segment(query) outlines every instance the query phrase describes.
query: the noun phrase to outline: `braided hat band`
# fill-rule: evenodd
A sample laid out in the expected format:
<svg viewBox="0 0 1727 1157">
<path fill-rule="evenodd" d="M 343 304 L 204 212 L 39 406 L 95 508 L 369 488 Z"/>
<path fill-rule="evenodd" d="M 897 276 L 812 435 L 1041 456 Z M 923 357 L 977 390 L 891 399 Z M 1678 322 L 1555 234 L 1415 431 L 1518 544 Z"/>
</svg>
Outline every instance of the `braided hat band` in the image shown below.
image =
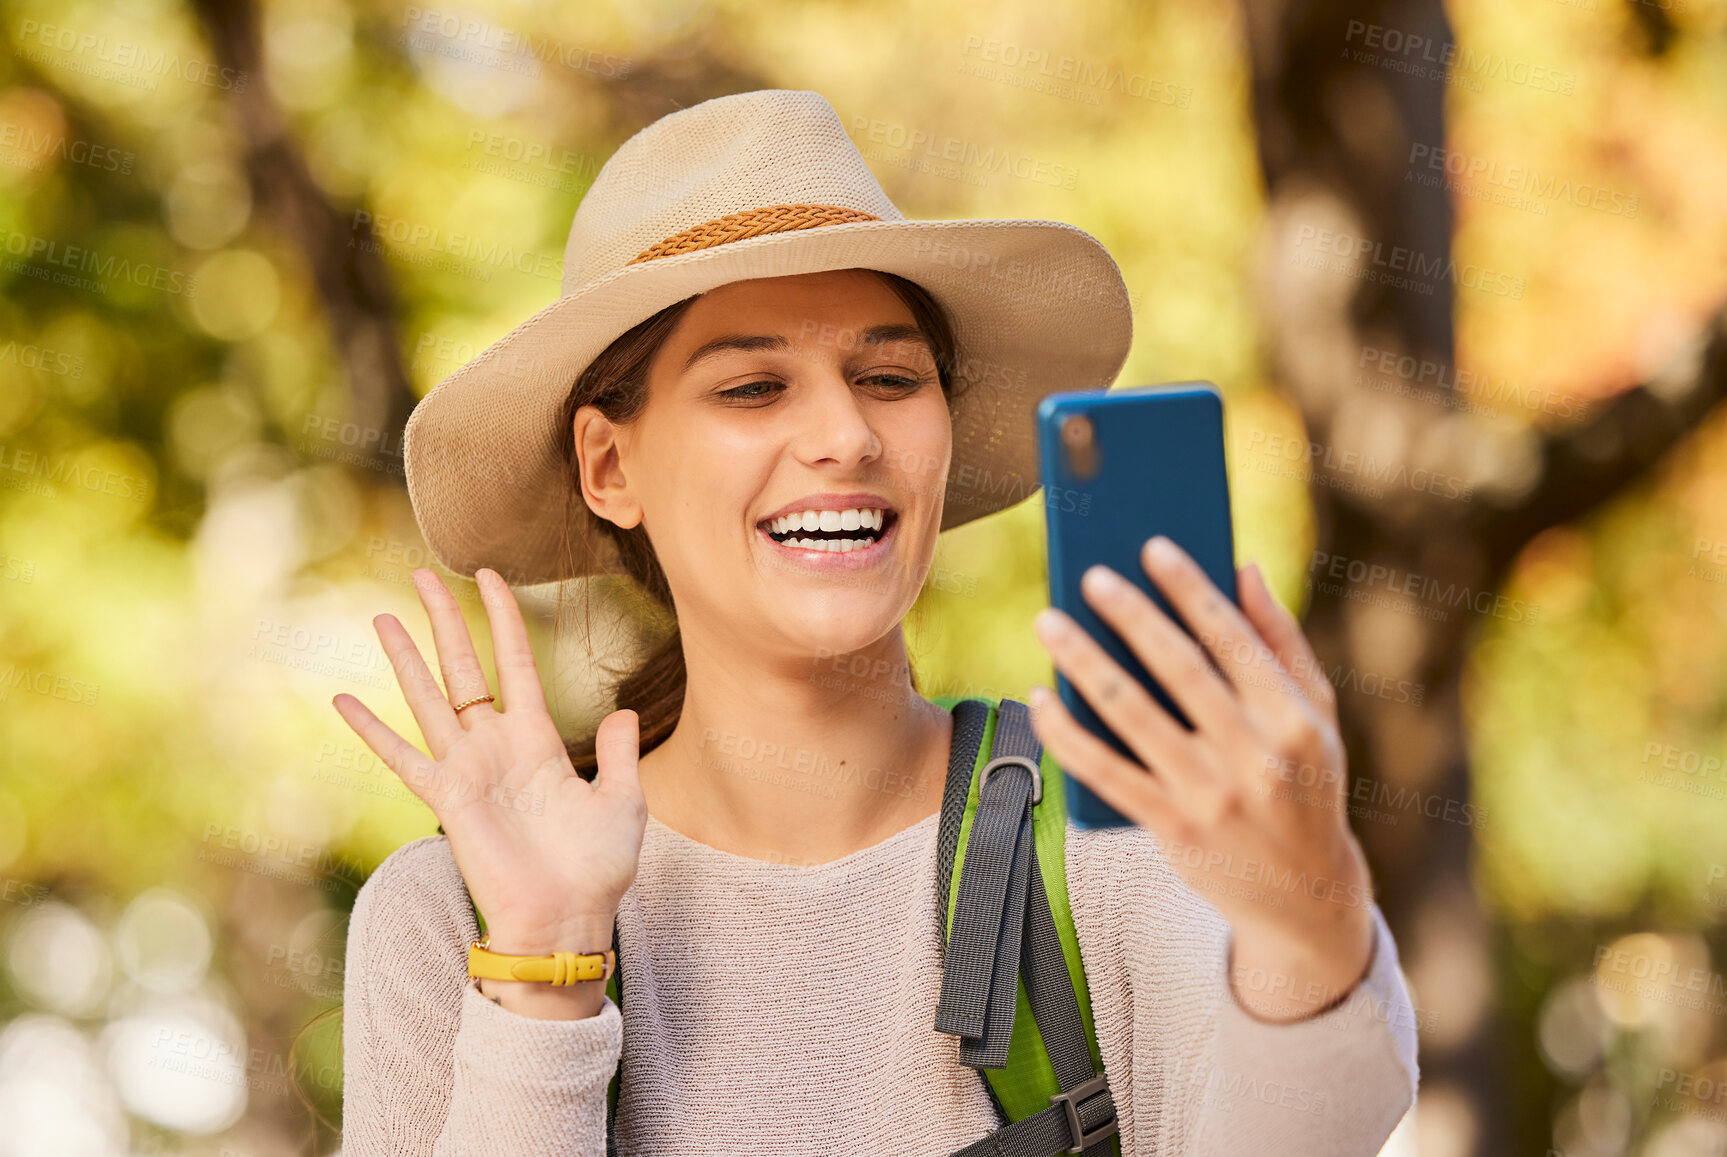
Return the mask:
<svg viewBox="0 0 1727 1157">
<path fill-rule="evenodd" d="M 653 245 L 630 261 L 631 265 L 661 257 L 691 252 L 734 241 L 762 235 L 799 230 L 852 221 L 873 221 L 882 219 L 864 211 L 829 205 L 786 204 L 732 213 L 687 229 Z"/>
</svg>

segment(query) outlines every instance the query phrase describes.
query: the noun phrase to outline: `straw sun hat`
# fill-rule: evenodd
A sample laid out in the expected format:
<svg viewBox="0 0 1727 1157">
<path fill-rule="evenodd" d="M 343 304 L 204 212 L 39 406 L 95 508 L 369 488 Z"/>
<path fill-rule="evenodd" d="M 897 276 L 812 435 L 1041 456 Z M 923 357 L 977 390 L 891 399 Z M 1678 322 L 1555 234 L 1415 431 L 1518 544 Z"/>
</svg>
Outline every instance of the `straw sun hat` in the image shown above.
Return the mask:
<svg viewBox="0 0 1727 1157">
<path fill-rule="evenodd" d="M 561 405 L 578 375 L 617 337 L 669 305 L 733 281 L 861 267 L 890 272 L 920 284 L 949 313 L 958 347 L 953 406 L 953 446 L 941 529 L 949 529 L 1028 498 L 1037 488 L 1035 409 L 1050 392 L 1109 387 L 1124 363 L 1131 341 L 1131 310 L 1120 270 L 1100 242 L 1078 227 L 1047 220 L 908 220 L 889 200 L 827 101 L 814 91 L 762 90 L 715 98 L 666 115 L 626 140 L 600 170 L 574 215 L 567 243 L 561 296 L 434 387 L 413 409 L 404 433 L 404 472 L 415 516 L 433 554 L 454 572 L 468 576 L 487 565 L 518 585 L 556 579 L 566 481 L 557 441 Z M 587 534 L 596 557 L 580 557 L 580 527 L 571 535 L 577 576 L 618 570 L 606 536 Z M 572 504 L 577 517 L 595 518 L 579 498 Z"/>
</svg>

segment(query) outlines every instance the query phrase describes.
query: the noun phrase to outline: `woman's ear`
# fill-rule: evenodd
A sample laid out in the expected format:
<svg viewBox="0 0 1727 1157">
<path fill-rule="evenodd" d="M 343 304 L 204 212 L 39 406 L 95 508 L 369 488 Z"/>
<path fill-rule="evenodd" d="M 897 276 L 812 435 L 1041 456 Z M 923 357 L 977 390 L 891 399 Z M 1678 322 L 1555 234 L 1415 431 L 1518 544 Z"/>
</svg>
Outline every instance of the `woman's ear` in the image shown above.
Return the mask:
<svg viewBox="0 0 1727 1157">
<path fill-rule="evenodd" d="M 624 430 L 612 422 L 594 405 L 582 405 L 576 412 L 573 428 L 575 450 L 578 462 L 577 472 L 583 499 L 593 513 L 624 529 L 629 529 L 641 523 L 641 506 L 629 487 L 622 461 Z"/>
</svg>

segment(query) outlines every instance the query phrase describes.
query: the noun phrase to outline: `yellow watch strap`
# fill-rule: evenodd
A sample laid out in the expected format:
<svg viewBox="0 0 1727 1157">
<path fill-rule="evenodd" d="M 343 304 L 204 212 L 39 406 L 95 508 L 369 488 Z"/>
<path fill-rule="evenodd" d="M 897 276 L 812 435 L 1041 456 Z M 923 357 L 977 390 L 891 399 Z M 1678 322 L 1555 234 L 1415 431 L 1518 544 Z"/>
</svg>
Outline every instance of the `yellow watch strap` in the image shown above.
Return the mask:
<svg viewBox="0 0 1727 1157">
<path fill-rule="evenodd" d="M 548 955 L 528 956 L 502 954 L 488 950 L 489 933 L 468 947 L 468 973 L 470 977 L 512 981 L 542 982 L 558 986 L 568 986 L 585 981 L 610 979 L 615 968 L 615 951 L 609 948 L 597 953 L 580 954 L 568 951 L 560 951 Z"/>
</svg>

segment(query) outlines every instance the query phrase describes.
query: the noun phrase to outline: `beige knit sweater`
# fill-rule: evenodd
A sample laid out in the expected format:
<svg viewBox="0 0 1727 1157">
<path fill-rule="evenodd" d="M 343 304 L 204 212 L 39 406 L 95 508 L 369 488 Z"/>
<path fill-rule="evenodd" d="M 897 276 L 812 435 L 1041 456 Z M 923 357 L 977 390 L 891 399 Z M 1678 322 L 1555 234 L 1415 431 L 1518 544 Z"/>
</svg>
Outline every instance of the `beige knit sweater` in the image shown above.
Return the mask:
<svg viewBox="0 0 1727 1157">
<path fill-rule="evenodd" d="M 608 998 L 598 1016 L 578 1021 L 533 1020 L 486 1000 L 466 975 L 466 946 L 479 932 L 445 837 L 419 838 L 393 853 L 363 886 L 352 914 L 345 976 L 343 1157 L 603 1155 L 608 1083 L 623 1058 L 617 1134 L 619 1154 L 816 1154 L 942 1157 L 1002 1125 L 981 1073 L 958 1063 L 958 1039 L 933 1029 L 942 975 L 934 876 L 938 816 L 932 815 L 874 845 L 827 864 L 800 866 L 753 860 L 706 846 L 649 817 L 636 878 L 618 913 L 625 1013 Z M 1072 910 L 1125 1155 L 1374 1155 L 1412 1101 L 1417 1079 L 1415 1020 L 1391 938 L 1376 908 L 1377 941 L 1370 973 L 1341 1006 L 1293 1025 L 1257 1022 L 1239 1008 L 1226 983 L 1227 922 L 1175 873 L 1146 830 L 1068 827 L 1065 856 Z"/>
</svg>

